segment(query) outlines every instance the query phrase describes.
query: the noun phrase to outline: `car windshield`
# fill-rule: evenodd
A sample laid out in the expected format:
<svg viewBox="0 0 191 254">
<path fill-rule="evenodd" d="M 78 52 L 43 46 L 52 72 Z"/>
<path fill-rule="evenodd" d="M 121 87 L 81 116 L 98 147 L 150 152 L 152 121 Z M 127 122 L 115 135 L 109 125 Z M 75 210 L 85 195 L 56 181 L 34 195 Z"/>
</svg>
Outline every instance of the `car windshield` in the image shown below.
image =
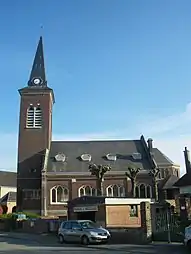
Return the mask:
<svg viewBox="0 0 191 254">
<path fill-rule="evenodd" d="M 98 228 L 98 225 L 95 223 L 91 221 L 82 221 L 84 222 L 80 222 L 80 226 L 81 225 L 83 229 L 89 229 Z"/>
</svg>

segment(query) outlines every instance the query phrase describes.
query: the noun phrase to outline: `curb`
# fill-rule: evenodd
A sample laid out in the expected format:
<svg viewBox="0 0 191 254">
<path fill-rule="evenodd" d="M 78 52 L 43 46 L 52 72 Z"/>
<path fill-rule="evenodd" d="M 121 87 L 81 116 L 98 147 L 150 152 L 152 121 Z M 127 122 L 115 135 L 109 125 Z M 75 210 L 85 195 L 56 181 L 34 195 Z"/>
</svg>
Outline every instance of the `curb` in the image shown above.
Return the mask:
<svg viewBox="0 0 191 254">
<path fill-rule="evenodd" d="M 157 243 L 154 242 L 146 245 L 127 244 L 124 244 L 124 246 L 118 247 L 116 246 L 119 244 L 112 244 L 112 246 L 108 244 L 109 245 L 99 246 L 100 245 L 96 246 L 97 245 L 92 246 L 90 245 L 85 248 L 101 250 L 120 251 L 118 252 L 127 250 L 132 247 L 137 247 L 141 248 L 143 245 L 144 247 L 146 246 L 150 248 L 155 246 L 160 247 L 174 247 L 176 248 L 183 247 L 185 246 L 181 243 L 161 243 L 159 242 Z M 35 243 L 39 245 L 41 245 L 43 244 L 47 246 L 58 246 L 58 244 L 55 237 L 55 244 L 43 241 L 36 239 L 32 239 L 31 240 L 30 235 L 28 237 L 21 235 L 12 235 L 5 233 L 0 233 L 0 237 L 5 237 L 11 239 L 26 240 L 32 242 L 30 243 Z M 71 246 L 74 247 L 78 248 L 80 246 L 75 244 Z M 82 247 L 81 244 L 80 247 Z M 62 246 L 64 245 L 59 245 Z M 70 245 L 65 245 L 68 246 Z M 83 247 L 85 247 L 84 245 Z"/>
</svg>

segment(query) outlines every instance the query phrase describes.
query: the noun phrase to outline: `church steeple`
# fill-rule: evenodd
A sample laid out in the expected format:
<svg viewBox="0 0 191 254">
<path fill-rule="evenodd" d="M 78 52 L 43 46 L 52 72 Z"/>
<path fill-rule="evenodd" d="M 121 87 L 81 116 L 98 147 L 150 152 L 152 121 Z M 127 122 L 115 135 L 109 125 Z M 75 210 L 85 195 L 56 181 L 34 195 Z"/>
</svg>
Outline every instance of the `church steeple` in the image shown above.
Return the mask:
<svg viewBox="0 0 191 254">
<path fill-rule="evenodd" d="M 46 79 L 45 70 L 44 59 L 43 46 L 42 35 L 39 40 L 39 41 L 36 52 L 30 76 L 28 83 L 28 86 L 39 87 L 47 87 L 47 83 Z"/>
</svg>

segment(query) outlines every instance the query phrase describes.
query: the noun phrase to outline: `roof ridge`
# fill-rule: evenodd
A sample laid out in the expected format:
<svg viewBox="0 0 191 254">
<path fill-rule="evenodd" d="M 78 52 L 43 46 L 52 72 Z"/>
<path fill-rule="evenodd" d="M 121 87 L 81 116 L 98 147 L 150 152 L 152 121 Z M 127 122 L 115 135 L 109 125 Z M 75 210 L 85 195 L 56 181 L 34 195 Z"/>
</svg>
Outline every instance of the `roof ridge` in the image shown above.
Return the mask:
<svg viewBox="0 0 191 254">
<path fill-rule="evenodd" d="M 119 139 L 105 140 L 99 139 L 101 140 L 52 140 L 51 143 L 53 142 L 57 143 L 56 142 L 60 143 L 58 142 L 71 142 L 69 143 L 76 142 L 118 142 L 118 141 L 122 142 L 126 142 L 130 141 L 128 142 L 137 141 L 141 141 L 138 139 Z"/>
</svg>

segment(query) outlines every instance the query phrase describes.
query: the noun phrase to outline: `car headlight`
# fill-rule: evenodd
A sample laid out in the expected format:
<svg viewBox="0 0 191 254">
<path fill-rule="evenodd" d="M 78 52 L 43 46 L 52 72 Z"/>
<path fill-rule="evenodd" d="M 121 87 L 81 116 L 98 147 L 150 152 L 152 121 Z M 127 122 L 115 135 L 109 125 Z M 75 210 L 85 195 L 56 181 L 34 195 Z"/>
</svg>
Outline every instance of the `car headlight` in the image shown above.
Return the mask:
<svg viewBox="0 0 191 254">
<path fill-rule="evenodd" d="M 98 236 L 98 233 L 94 232 L 90 232 L 90 235 L 95 237 Z"/>
</svg>

